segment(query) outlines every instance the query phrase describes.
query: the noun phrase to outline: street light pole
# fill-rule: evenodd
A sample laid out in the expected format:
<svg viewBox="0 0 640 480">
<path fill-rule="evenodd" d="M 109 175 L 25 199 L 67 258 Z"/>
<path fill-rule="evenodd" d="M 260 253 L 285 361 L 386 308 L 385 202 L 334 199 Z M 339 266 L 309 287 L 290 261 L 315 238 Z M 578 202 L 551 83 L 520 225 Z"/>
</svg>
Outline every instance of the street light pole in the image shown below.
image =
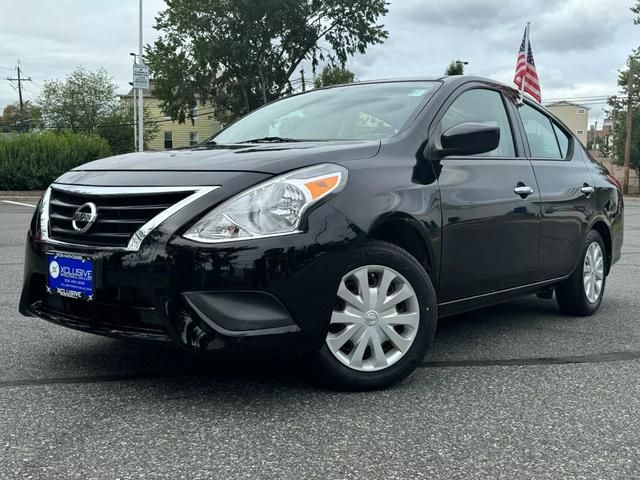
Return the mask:
<svg viewBox="0 0 640 480">
<path fill-rule="evenodd" d="M 133 119 L 134 141 L 134 150 L 138 148 L 137 131 L 138 127 L 137 120 L 137 106 L 136 102 L 137 100 L 137 96 L 136 89 L 132 87 L 133 97 Z"/>
<path fill-rule="evenodd" d="M 137 89 L 133 87 L 133 83 L 131 83 L 132 87 L 132 93 L 133 97 L 132 101 L 133 111 L 133 121 L 134 141 L 134 145 L 133 147 L 134 151 L 138 149 L 137 131 L 138 127 L 137 122 L 137 93 L 136 95 Z M 136 65 L 137 61 L 136 53 L 131 52 L 130 54 L 133 58 L 133 64 Z"/>
<path fill-rule="evenodd" d="M 144 115 L 144 93 L 143 89 L 139 89 L 138 94 L 138 151 L 141 152 L 144 150 L 144 123 L 143 119 Z M 142 31 L 143 27 L 142 6 L 142 0 L 139 0 L 139 47 L 138 58 L 140 64 L 144 64 L 143 57 L 143 35 Z"/>
<path fill-rule="evenodd" d="M 464 70 L 465 66 L 468 66 L 470 62 L 466 61 L 457 60 L 456 59 L 455 64 L 461 68 L 463 76 L 465 74 Z"/>
</svg>

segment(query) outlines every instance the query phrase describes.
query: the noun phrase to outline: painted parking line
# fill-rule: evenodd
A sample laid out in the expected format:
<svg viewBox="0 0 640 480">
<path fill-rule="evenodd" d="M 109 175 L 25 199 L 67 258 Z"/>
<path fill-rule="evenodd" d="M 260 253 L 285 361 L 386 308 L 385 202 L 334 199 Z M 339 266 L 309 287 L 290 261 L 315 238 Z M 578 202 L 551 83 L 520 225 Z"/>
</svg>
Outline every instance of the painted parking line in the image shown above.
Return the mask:
<svg viewBox="0 0 640 480">
<path fill-rule="evenodd" d="M 13 205 L 24 206 L 32 208 L 34 208 L 37 206 L 35 205 L 25 203 L 12 201 L 6 200 L 2 200 L 3 203 L 11 204 Z"/>
</svg>

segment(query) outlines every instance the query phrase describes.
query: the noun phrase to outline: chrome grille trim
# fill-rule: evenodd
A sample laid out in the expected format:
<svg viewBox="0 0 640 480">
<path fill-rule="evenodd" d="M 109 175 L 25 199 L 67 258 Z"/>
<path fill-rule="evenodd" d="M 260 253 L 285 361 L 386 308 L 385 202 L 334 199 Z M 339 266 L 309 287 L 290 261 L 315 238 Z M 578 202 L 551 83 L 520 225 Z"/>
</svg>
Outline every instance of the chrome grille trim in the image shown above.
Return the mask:
<svg viewBox="0 0 640 480">
<path fill-rule="evenodd" d="M 71 185 L 54 183 L 46 191 L 42 199 L 40 217 L 41 239 L 48 244 L 75 247 L 89 248 L 93 250 L 123 251 L 132 252 L 139 251 L 142 243 L 149 234 L 162 223 L 189 204 L 207 194 L 221 187 L 219 186 L 185 186 L 171 187 L 167 186 L 159 187 L 112 187 Z M 53 189 L 58 191 L 89 195 L 104 196 L 155 194 L 185 192 L 194 192 L 188 196 L 167 208 L 152 218 L 133 233 L 126 247 L 112 246 L 95 246 L 61 241 L 51 238 L 49 231 L 50 219 L 50 205 L 51 193 Z"/>
</svg>

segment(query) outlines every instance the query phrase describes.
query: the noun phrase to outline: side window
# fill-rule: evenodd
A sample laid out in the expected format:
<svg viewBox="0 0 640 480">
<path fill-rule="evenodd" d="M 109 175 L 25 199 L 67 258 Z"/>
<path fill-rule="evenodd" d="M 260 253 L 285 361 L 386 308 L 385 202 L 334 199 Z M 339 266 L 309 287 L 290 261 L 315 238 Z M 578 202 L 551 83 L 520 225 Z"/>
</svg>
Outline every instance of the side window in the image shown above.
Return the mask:
<svg viewBox="0 0 640 480">
<path fill-rule="evenodd" d="M 474 89 L 463 93 L 451 105 L 440 122 L 440 132 L 444 132 L 454 126 L 468 122 L 483 123 L 500 128 L 500 142 L 497 149 L 481 156 L 504 157 L 515 157 L 515 147 L 510 124 L 501 93 L 496 91 L 483 89 Z"/>
<path fill-rule="evenodd" d="M 555 133 L 560 147 L 562 158 L 566 158 L 568 151 L 570 139 L 556 124 L 555 122 L 552 122 Z"/>
<path fill-rule="evenodd" d="M 565 156 L 561 154 L 560 146 L 550 119 L 545 115 L 532 107 L 526 104 L 519 106 L 519 111 L 522 119 L 530 148 L 532 158 L 562 159 Z"/>
</svg>

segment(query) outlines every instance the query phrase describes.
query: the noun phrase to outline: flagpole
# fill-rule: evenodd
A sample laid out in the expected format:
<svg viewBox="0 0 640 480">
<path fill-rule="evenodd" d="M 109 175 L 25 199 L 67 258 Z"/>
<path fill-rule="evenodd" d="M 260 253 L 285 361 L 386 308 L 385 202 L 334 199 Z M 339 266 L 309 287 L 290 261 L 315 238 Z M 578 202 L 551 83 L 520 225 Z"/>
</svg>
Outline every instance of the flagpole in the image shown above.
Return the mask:
<svg viewBox="0 0 640 480">
<path fill-rule="evenodd" d="M 530 22 L 527 22 L 525 29 L 525 49 L 524 53 L 525 57 L 525 62 L 528 62 L 529 48 L 529 36 Z M 524 99 L 524 91 L 525 83 L 528 71 L 528 64 L 525 68 L 520 87 L 520 99 L 522 103 Z"/>
</svg>

